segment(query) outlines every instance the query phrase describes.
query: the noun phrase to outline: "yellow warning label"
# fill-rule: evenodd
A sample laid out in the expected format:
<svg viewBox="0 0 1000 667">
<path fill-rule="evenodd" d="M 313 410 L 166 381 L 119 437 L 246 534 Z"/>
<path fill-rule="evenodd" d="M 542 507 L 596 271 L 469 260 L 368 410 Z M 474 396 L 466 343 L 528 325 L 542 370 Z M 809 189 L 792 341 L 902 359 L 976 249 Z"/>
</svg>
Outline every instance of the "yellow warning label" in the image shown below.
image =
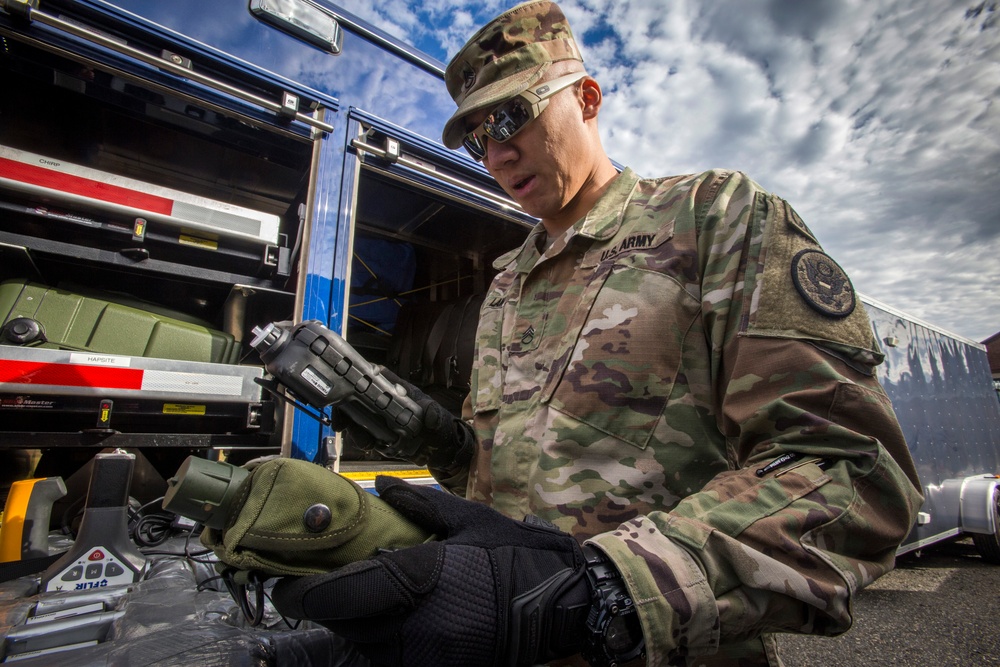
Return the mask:
<svg viewBox="0 0 1000 667">
<path fill-rule="evenodd" d="M 218 242 L 193 236 L 182 234 L 178 238 L 179 243 L 186 245 L 195 246 L 205 249 L 216 250 L 218 249 Z"/>
<path fill-rule="evenodd" d="M 425 478 L 430 477 L 430 473 L 425 469 L 414 469 L 412 470 L 379 470 L 340 472 L 340 475 L 355 481 L 363 481 L 372 480 L 378 475 L 384 475 L 406 479 L 421 478 Z"/>
<path fill-rule="evenodd" d="M 206 405 L 184 404 L 164 404 L 162 414 L 181 415 L 206 415 Z"/>
</svg>

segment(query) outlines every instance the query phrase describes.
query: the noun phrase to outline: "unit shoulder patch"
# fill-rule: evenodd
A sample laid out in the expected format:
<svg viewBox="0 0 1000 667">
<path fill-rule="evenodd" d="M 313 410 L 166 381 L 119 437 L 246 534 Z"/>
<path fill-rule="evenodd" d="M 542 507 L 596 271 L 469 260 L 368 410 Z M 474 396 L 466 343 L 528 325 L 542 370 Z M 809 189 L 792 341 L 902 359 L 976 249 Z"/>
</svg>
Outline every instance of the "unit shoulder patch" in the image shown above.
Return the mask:
<svg viewBox="0 0 1000 667">
<path fill-rule="evenodd" d="M 808 306 L 822 314 L 834 318 L 845 318 L 854 311 L 857 301 L 855 291 L 845 271 L 831 258 L 822 251 L 810 248 L 802 250 L 795 254 L 791 262 L 791 274 L 794 285 Z"/>
</svg>

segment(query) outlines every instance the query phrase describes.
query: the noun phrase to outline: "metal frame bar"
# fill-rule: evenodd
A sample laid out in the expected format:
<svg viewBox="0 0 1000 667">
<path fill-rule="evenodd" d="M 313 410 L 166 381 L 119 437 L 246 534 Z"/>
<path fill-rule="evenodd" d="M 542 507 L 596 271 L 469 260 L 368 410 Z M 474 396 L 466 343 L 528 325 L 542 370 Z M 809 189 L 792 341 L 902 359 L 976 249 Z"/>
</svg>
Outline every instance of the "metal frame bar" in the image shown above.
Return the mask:
<svg viewBox="0 0 1000 667">
<path fill-rule="evenodd" d="M 28 21 L 36 21 L 49 27 L 63 32 L 170 73 L 198 83 L 214 90 L 260 107 L 279 115 L 288 117 L 321 131 L 329 133 L 333 131 L 333 126 L 306 114 L 296 111 L 292 112 L 286 106 L 193 70 L 169 60 L 145 52 L 76 24 L 36 9 L 28 9 Z"/>
</svg>

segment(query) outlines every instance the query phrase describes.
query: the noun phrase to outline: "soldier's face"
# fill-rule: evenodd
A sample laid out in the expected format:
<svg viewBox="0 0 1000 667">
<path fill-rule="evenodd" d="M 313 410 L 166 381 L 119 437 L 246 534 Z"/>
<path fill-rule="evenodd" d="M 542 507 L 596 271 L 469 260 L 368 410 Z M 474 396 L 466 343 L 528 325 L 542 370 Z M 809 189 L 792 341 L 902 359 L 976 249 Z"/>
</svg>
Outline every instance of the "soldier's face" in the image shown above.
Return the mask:
<svg viewBox="0 0 1000 667">
<path fill-rule="evenodd" d="M 573 86 L 554 95 L 545 111 L 510 139 L 502 143 L 486 140 L 486 153 L 483 164 L 501 186 L 526 212 L 547 222 L 560 220 L 572 214 L 570 208 L 585 179 L 581 169 L 585 162 L 583 153 L 587 145 L 579 98 L 579 86 Z M 486 111 L 469 117 L 469 126 L 475 126 L 484 120 Z"/>
</svg>

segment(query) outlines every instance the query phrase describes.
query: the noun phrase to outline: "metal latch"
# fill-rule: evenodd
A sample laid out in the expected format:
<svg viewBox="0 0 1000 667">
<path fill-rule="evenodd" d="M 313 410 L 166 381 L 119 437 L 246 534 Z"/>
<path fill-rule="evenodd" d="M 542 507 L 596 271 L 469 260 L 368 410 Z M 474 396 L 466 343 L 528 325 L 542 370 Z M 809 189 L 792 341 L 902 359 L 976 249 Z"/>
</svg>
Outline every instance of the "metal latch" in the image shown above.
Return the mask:
<svg viewBox="0 0 1000 667">
<path fill-rule="evenodd" d="M 400 142 L 392 137 L 387 137 L 385 148 L 385 159 L 393 163 L 397 162 L 401 153 Z"/>
<path fill-rule="evenodd" d="M 192 61 L 186 57 L 168 50 L 162 50 L 160 56 L 163 59 L 175 65 L 189 70 L 193 70 Z"/>
<path fill-rule="evenodd" d="M 280 115 L 294 119 L 299 111 L 300 104 L 300 100 L 297 95 L 287 92 L 283 92 L 281 107 L 279 111 Z"/>
</svg>

